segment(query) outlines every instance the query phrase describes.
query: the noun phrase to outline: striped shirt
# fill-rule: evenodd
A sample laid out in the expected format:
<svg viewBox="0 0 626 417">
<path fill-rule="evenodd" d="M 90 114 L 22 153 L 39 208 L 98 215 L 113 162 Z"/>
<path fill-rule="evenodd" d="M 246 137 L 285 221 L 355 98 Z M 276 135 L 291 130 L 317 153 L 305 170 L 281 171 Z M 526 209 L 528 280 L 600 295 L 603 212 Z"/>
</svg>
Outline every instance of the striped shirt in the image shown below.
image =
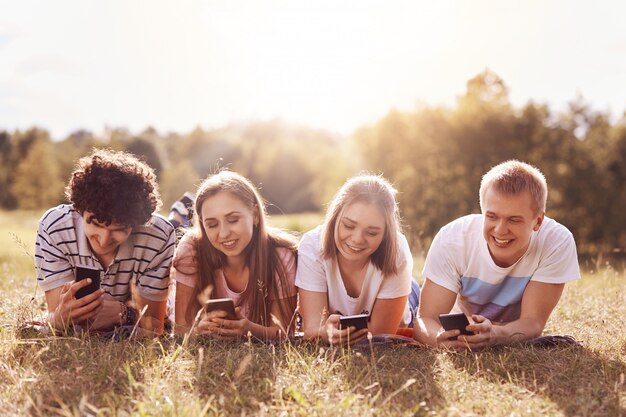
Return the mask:
<svg viewBox="0 0 626 417">
<path fill-rule="evenodd" d="M 35 266 L 39 285 L 45 292 L 57 288 L 75 279 L 75 269 L 78 265 L 101 270 L 101 286 L 104 290 L 106 300 L 125 301 L 131 298 L 131 282 L 136 284 L 139 295 L 151 301 L 164 301 L 168 296 L 170 266 L 175 248 L 175 235 L 173 226 L 160 215 L 153 214 L 148 225 L 134 227 L 127 240 L 121 244 L 112 263 L 105 269 L 91 250 L 84 229 L 82 216 L 70 205 L 61 205 L 47 211 L 39 221 L 35 250 Z"/>
</svg>

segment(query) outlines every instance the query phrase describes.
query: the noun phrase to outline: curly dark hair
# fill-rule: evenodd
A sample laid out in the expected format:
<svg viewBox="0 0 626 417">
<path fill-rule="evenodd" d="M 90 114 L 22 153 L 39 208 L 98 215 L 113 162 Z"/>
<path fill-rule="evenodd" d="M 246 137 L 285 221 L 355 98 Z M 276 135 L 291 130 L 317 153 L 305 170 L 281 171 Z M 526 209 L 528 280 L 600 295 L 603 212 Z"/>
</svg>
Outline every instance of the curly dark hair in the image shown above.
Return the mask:
<svg viewBox="0 0 626 417">
<path fill-rule="evenodd" d="M 78 160 L 76 167 L 65 189 L 65 194 L 67 198 L 80 213 L 87 211 L 92 212 L 95 220 L 108 226 L 114 222 L 132 227 L 145 224 L 150 220 L 152 214 L 161 207 L 161 200 L 155 174 L 153 169 L 133 155 L 129 153 L 107 149 L 94 149 L 91 154 Z"/>
</svg>

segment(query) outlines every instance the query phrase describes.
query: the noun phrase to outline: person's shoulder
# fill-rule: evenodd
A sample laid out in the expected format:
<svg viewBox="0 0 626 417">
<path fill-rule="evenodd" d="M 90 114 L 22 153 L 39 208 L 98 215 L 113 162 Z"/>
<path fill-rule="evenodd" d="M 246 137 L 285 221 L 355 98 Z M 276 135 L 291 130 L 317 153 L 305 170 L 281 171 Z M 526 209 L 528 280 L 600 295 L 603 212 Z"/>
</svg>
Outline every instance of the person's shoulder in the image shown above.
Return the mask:
<svg viewBox="0 0 626 417">
<path fill-rule="evenodd" d="M 407 238 L 403 232 L 398 230 L 396 233 L 397 244 L 398 252 L 403 253 L 407 252 L 407 250 L 410 254 L 410 249 Z"/>
<path fill-rule="evenodd" d="M 196 257 L 196 239 L 191 229 L 183 235 L 178 244 L 176 248 L 175 258 Z"/>
<path fill-rule="evenodd" d="M 308 231 L 308 232 L 304 233 L 300 241 L 300 246 L 305 245 L 314 245 L 318 247 L 321 239 L 322 227 L 321 225 L 315 228 Z"/>
<path fill-rule="evenodd" d="M 184 246 L 191 246 L 195 247 L 196 243 L 196 240 L 193 229 L 188 229 L 183 235 L 180 240 L 177 246 L 179 247 Z"/>
<path fill-rule="evenodd" d="M 152 235 L 155 235 L 162 238 L 169 238 L 173 234 L 175 230 L 171 223 L 165 218 L 159 214 L 154 213 L 149 221 L 145 225 L 141 225 L 137 227 L 137 231 L 144 232 L 148 232 Z"/>
<path fill-rule="evenodd" d="M 291 262 L 296 258 L 296 251 L 290 248 L 284 247 L 277 247 L 276 249 L 276 253 L 277 253 L 280 260 L 283 264 L 287 264 Z"/>
<path fill-rule="evenodd" d="M 544 219 L 542 224 L 537 234 L 545 240 L 557 242 L 573 238 L 571 231 L 565 226 L 559 223 L 555 220 L 544 215 Z"/>
<path fill-rule="evenodd" d="M 321 259 L 322 255 L 322 247 L 321 236 L 322 228 L 323 227 L 319 226 L 303 234 L 298 245 L 298 256 L 306 256 L 311 257 L 317 259 Z"/>
<path fill-rule="evenodd" d="M 54 226 L 55 228 L 64 227 L 69 227 L 69 225 L 74 225 L 80 218 L 80 214 L 74 209 L 72 205 L 67 204 L 64 204 L 48 209 L 42 216 L 39 221 L 40 226 L 45 230 Z"/>
<path fill-rule="evenodd" d="M 477 230 L 481 230 L 483 220 L 481 214 L 470 214 L 458 218 L 450 222 L 444 226 L 440 230 L 440 234 L 446 236 L 451 236 L 466 235 Z"/>
</svg>

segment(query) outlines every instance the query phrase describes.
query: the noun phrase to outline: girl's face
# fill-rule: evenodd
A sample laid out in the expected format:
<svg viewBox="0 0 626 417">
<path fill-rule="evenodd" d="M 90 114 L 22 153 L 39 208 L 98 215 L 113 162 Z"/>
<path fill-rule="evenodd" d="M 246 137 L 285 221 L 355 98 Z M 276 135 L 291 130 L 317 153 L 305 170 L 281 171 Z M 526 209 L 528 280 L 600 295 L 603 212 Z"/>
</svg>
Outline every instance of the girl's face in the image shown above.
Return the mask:
<svg viewBox="0 0 626 417">
<path fill-rule="evenodd" d="M 257 210 L 253 210 L 242 201 L 230 192 L 222 191 L 206 199 L 201 206 L 202 226 L 212 246 L 224 254 L 229 258 L 236 258 L 241 257 L 252 238 L 253 234 L 253 227 L 259 222 Z"/>
<path fill-rule="evenodd" d="M 370 256 L 376 251 L 382 242 L 385 232 L 385 220 L 383 212 L 375 205 L 370 203 L 358 201 L 344 207 L 338 218 L 335 228 L 335 243 L 341 256 L 348 261 L 368 261 Z"/>
</svg>

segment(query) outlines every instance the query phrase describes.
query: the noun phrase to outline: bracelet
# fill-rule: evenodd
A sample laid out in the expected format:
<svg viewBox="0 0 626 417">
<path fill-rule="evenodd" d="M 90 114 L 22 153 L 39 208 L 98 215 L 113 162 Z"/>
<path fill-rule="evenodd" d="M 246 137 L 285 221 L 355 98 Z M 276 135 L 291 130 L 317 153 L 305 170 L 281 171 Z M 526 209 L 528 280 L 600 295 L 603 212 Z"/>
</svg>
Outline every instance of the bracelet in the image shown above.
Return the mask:
<svg viewBox="0 0 626 417">
<path fill-rule="evenodd" d="M 137 318 L 138 313 L 137 312 L 133 307 L 127 307 L 126 312 L 127 317 L 125 325 L 135 325 Z"/>
</svg>

